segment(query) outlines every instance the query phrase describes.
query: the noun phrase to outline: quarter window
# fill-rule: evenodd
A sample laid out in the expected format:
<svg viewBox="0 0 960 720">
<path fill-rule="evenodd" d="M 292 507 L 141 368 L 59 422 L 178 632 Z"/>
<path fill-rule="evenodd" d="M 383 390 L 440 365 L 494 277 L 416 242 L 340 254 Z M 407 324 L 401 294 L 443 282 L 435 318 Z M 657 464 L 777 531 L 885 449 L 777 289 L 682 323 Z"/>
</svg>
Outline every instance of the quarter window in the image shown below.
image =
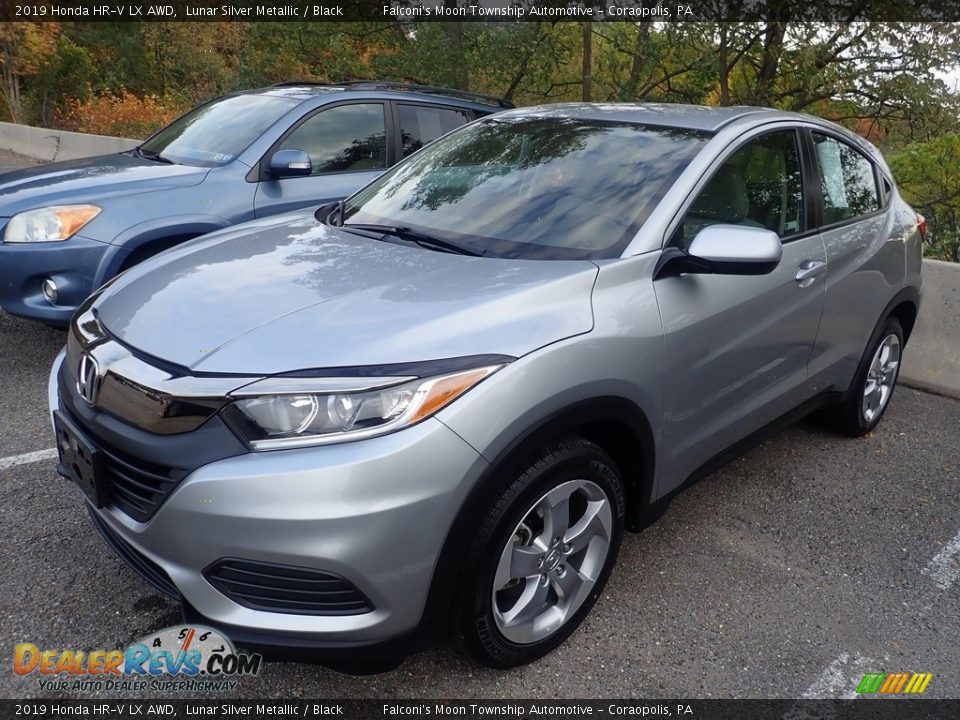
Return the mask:
<svg viewBox="0 0 960 720">
<path fill-rule="evenodd" d="M 861 216 L 879 209 L 880 205 L 873 164 L 864 156 L 849 145 L 830 136 L 814 133 L 813 137 L 817 155 L 823 202 L 823 225 L 829 225 Z"/>
<path fill-rule="evenodd" d="M 734 153 L 719 169 L 689 208 L 683 222 L 683 247 L 688 247 L 698 232 L 708 226 L 716 224 L 730 224 L 769 229 L 784 239 L 801 232 L 803 228 L 803 187 L 799 152 L 796 133 L 792 130 L 765 134 L 749 142 Z"/>
<path fill-rule="evenodd" d="M 312 159 L 312 175 L 337 172 L 376 170 L 386 168 L 386 131 L 384 105 L 378 103 L 343 105 L 319 112 L 302 123 L 280 144 L 280 149 L 294 148 L 306 151 Z"/>
<path fill-rule="evenodd" d="M 472 120 L 472 116 L 465 111 L 425 106 L 398 104 L 398 110 L 402 141 L 402 156 L 404 157 L 418 150 L 426 144 Z"/>
</svg>

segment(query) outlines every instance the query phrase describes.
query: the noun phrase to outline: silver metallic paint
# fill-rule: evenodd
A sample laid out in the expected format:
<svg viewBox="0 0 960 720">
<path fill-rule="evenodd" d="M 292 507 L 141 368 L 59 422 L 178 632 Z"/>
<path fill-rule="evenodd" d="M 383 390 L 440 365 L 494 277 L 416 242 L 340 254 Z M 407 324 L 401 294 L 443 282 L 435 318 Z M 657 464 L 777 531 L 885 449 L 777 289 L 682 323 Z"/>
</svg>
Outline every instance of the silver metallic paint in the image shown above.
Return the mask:
<svg viewBox="0 0 960 720">
<path fill-rule="evenodd" d="M 193 605 L 215 621 L 333 639 L 380 640 L 413 628 L 421 617 L 433 569 L 453 519 L 484 470 L 527 429 L 580 401 L 613 396 L 636 408 L 649 423 L 656 452 L 651 500 L 665 496 L 711 456 L 821 391 L 845 391 L 883 310 L 900 290 L 920 287 L 920 243 L 912 211 L 894 190 L 888 207 L 876 216 L 786 241 L 776 270 L 760 276 L 686 275 L 651 280 L 662 251 L 685 208 L 717 167 L 744 141 L 766 131 L 788 127 L 828 128 L 858 146 L 889 172 L 874 148 L 824 120 L 768 110 L 669 106 L 569 105 L 512 111 L 556 117 L 572 114 L 716 130 L 716 134 L 695 158 L 618 260 L 588 262 L 531 262 L 461 257 L 367 239 L 319 226 L 308 214 L 282 216 L 206 236 L 128 272 L 94 306 L 109 331 L 131 346 L 194 369 L 262 376 L 305 368 L 409 362 L 472 354 L 504 353 L 518 358 L 427 421 L 390 435 L 352 443 L 244 455 L 206 465 L 187 477 L 150 522 L 140 525 L 113 508 L 99 511 L 112 528 L 166 569 Z M 208 562 L 225 555 L 309 565 L 341 574 L 367 593 L 378 609 L 364 616 L 325 618 L 264 613 L 240 607 L 215 591 L 199 574 Z M 825 263 L 826 273 L 800 284 L 796 274 L 810 263 Z M 56 385 L 50 382 L 50 407 L 57 407 Z"/>
</svg>

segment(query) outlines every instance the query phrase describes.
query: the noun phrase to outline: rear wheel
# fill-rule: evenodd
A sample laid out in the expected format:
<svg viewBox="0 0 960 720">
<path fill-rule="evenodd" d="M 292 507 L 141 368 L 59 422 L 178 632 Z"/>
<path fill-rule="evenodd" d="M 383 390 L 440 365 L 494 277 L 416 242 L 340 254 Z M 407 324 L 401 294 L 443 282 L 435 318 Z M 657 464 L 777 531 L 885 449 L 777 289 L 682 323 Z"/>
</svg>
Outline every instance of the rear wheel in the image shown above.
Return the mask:
<svg viewBox="0 0 960 720">
<path fill-rule="evenodd" d="M 526 663 L 541 657 L 563 642 L 581 623 L 600 594 L 614 564 L 621 540 L 624 514 L 624 487 L 615 463 L 601 448 L 579 437 L 569 437 L 542 450 L 493 500 L 465 560 L 452 616 L 452 638 L 461 651 L 487 666 L 504 668 Z"/>
<path fill-rule="evenodd" d="M 890 317 L 874 335 L 863 357 L 850 390 L 840 405 L 822 412 L 820 418 L 827 427 L 853 437 L 861 436 L 874 429 L 879 423 L 890 402 L 898 378 L 904 344 L 903 331 L 898 319 Z"/>
</svg>

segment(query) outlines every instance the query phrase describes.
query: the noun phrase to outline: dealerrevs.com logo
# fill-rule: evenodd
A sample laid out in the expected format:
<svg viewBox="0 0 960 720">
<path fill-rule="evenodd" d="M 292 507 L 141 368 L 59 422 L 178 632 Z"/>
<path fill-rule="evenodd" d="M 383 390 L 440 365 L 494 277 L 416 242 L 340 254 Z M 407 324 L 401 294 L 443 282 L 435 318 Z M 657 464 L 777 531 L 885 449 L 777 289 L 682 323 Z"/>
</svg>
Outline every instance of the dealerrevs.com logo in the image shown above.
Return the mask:
<svg viewBox="0 0 960 720">
<path fill-rule="evenodd" d="M 203 626 L 186 625 L 169 627 L 141 639 L 124 649 L 83 651 L 79 650 L 41 649 L 33 643 L 20 643 L 15 647 L 13 668 L 15 673 L 22 676 L 37 674 L 41 691 L 144 691 L 153 692 L 211 690 L 234 690 L 243 676 L 257 676 L 263 663 L 260 654 L 238 653 L 231 641 L 217 631 Z"/>
</svg>

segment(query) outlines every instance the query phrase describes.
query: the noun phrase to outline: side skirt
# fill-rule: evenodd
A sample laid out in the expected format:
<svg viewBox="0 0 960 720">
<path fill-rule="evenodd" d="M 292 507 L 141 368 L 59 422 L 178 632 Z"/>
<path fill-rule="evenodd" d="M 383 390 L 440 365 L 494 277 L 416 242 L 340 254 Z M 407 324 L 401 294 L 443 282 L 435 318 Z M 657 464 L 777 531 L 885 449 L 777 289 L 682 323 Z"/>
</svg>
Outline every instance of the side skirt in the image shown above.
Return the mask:
<svg viewBox="0 0 960 720">
<path fill-rule="evenodd" d="M 837 391 L 828 391 L 820 394 L 810 399 L 718 453 L 692 472 L 683 483 L 650 505 L 644 514 L 641 529 L 651 525 L 664 514 L 672 499 L 677 495 L 777 434 L 819 409 L 838 404 L 842 401 L 844 393 Z"/>
</svg>

